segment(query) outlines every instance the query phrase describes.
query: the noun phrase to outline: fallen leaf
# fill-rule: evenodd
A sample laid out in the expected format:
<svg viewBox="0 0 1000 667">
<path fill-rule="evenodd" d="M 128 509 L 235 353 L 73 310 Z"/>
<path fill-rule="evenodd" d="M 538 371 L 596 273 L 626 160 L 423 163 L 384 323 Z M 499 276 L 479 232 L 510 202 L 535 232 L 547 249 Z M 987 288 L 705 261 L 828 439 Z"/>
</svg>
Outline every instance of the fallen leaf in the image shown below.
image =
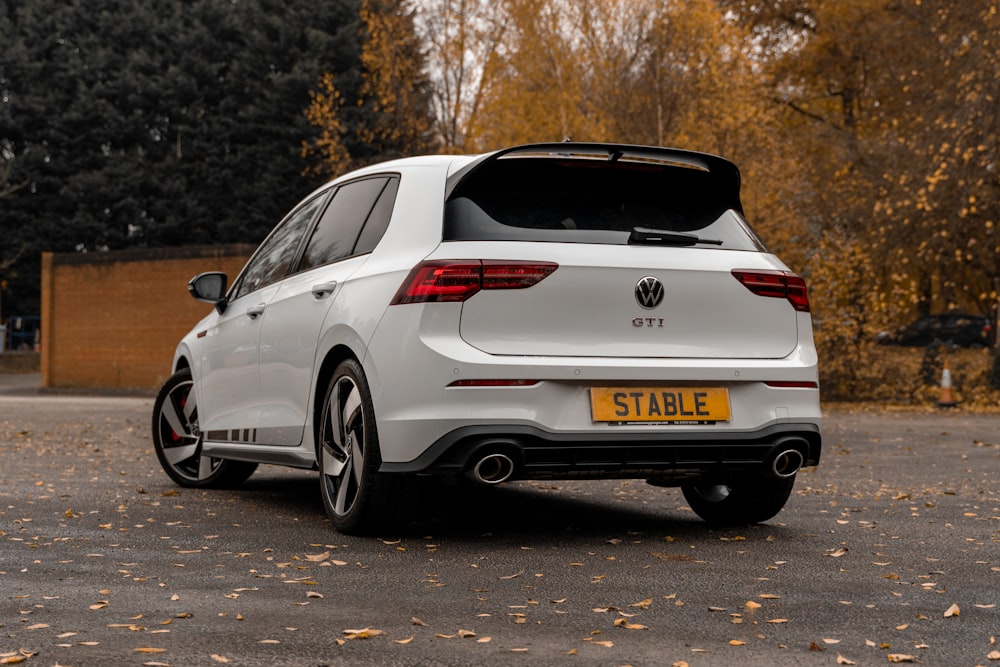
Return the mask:
<svg viewBox="0 0 1000 667">
<path fill-rule="evenodd" d="M 366 639 L 384 634 L 382 630 L 368 628 L 357 630 L 348 629 L 343 631 L 343 633 L 347 639 Z"/>
<path fill-rule="evenodd" d="M 164 653 L 168 649 L 162 648 L 144 647 L 140 647 L 133 650 L 136 652 L 145 653 Z"/>
<path fill-rule="evenodd" d="M 330 551 L 326 551 L 319 554 L 306 554 L 306 560 L 310 562 L 322 562 L 330 558 Z"/>
<path fill-rule="evenodd" d="M 393 642 L 399 644 L 403 645 L 411 643 L 413 641 L 414 637 L 412 634 L 411 636 L 405 639 L 399 640 L 393 640 Z"/>
<path fill-rule="evenodd" d="M 614 621 L 614 626 L 618 627 L 622 627 L 629 630 L 641 630 L 648 629 L 646 625 L 629 623 L 626 618 L 619 618 Z"/>
<path fill-rule="evenodd" d="M 947 618 L 960 615 L 960 610 L 957 604 L 953 604 L 944 612 L 943 617 Z"/>
<path fill-rule="evenodd" d="M 307 591 L 306 596 L 308 598 L 313 598 L 322 599 L 325 597 L 320 593 L 311 591 Z"/>
<path fill-rule="evenodd" d="M 780 599 L 780 595 L 770 594 L 760 594 L 758 597 L 761 599 Z"/>
<path fill-rule="evenodd" d="M 993 660 L 996 661 L 1000 660 L 1000 651 L 995 650 L 986 655 L 989 660 Z"/>
<path fill-rule="evenodd" d="M 760 604 L 756 602 L 751 600 L 752 601 L 747 601 L 744 606 L 745 608 L 750 609 L 757 609 L 762 608 Z"/>
<path fill-rule="evenodd" d="M 646 599 L 629 605 L 630 607 L 634 607 L 642 609 L 647 609 L 651 606 L 653 602 L 653 598 L 648 598 Z"/>
<path fill-rule="evenodd" d="M 514 574 L 505 576 L 500 576 L 499 579 L 504 580 L 508 580 L 513 579 L 519 577 L 524 574 L 525 570 L 523 569 L 518 572 Z"/>
<path fill-rule="evenodd" d="M 693 561 L 697 562 L 696 558 L 687 554 L 671 554 L 659 552 L 649 552 L 651 555 L 660 560 L 667 561 Z"/>
<path fill-rule="evenodd" d="M 427 627 L 428 624 L 420 619 L 416 617 L 411 617 L 411 624 L 424 627 Z"/>
<path fill-rule="evenodd" d="M 903 654 L 888 654 L 887 658 L 890 663 L 916 662 L 915 656 Z"/>
<path fill-rule="evenodd" d="M 488 636 L 483 636 L 485 637 L 480 637 L 476 639 L 476 643 L 488 643 L 492 641 L 492 637 Z"/>
<path fill-rule="evenodd" d="M 848 549 L 843 547 L 838 549 L 831 551 L 826 552 L 825 555 L 831 557 L 837 558 L 841 557 L 847 553 Z"/>
<path fill-rule="evenodd" d="M 766 622 L 770 624 L 780 624 L 789 623 L 788 619 L 781 618 L 777 618 L 775 619 L 771 619 L 767 621 Z"/>
<path fill-rule="evenodd" d="M 837 659 L 837 665 L 856 665 L 856 662 L 843 657 L 843 656 L 838 654 Z"/>
<path fill-rule="evenodd" d="M 476 637 L 476 633 L 472 631 L 468 630 L 459 629 L 457 633 L 460 638 L 471 638 Z"/>
<path fill-rule="evenodd" d="M 224 656 L 217 654 L 211 654 L 210 656 L 215 662 L 222 663 L 228 663 L 232 661 Z"/>
<path fill-rule="evenodd" d="M 738 640 L 729 640 L 728 644 L 732 646 L 744 646 L 745 642 Z"/>
</svg>

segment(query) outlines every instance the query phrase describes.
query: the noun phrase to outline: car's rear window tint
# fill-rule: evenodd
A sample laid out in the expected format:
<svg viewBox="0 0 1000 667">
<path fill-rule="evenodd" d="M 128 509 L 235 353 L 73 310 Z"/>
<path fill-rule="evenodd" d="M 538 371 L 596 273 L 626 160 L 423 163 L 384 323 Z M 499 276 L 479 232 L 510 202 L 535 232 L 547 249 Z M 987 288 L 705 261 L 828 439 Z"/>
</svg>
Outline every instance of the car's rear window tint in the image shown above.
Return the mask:
<svg viewBox="0 0 1000 667">
<path fill-rule="evenodd" d="M 685 166 L 626 161 L 619 162 L 541 157 L 513 157 L 491 161 L 476 169 L 454 188 L 445 210 L 444 240 L 505 240 L 627 244 L 630 231 L 637 227 L 691 234 L 722 241 L 723 249 L 760 250 L 764 247 L 742 219 L 738 192 L 731 181 L 724 181 L 707 170 Z"/>
</svg>

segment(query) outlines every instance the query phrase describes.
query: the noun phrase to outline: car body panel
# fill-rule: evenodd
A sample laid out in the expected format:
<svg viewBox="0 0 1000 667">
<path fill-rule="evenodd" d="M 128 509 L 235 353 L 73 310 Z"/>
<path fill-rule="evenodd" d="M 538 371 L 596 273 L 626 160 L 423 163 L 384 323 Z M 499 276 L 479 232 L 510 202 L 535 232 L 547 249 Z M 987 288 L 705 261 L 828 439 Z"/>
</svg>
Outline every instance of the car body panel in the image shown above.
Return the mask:
<svg viewBox="0 0 1000 667">
<path fill-rule="evenodd" d="M 443 244 L 431 258 L 447 257 L 552 261 L 560 267 L 531 289 L 482 291 L 465 302 L 460 327 L 463 340 L 489 354 L 510 355 L 695 358 L 781 358 L 789 354 L 798 342 L 796 314 L 783 300 L 754 296 L 731 273 L 731 268 L 788 270 L 774 255 L 712 249 L 544 243 L 526 244 L 499 242 L 455 242 Z M 663 302 L 649 309 L 638 303 L 635 294 L 637 282 L 648 276 L 656 277 L 664 287 Z"/>
</svg>

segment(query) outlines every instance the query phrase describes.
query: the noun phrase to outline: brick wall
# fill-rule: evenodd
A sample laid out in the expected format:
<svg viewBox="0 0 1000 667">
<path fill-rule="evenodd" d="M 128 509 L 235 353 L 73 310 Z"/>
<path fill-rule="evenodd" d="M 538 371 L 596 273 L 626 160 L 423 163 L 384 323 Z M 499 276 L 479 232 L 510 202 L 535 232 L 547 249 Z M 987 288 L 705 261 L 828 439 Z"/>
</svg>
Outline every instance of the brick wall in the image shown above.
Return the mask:
<svg viewBox="0 0 1000 667">
<path fill-rule="evenodd" d="M 191 277 L 205 271 L 225 271 L 232 281 L 253 250 L 253 246 L 239 245 L 150 249 L 92 253 L 42 254 L 42 329 L 41 374 L 43 387 L 154 390 L 169 376 L 173 352 L 178 341 L 199 320 L 209 312 L 212 306 L 195 300 L 188 294 L 186 284 Z"/>
</svg>

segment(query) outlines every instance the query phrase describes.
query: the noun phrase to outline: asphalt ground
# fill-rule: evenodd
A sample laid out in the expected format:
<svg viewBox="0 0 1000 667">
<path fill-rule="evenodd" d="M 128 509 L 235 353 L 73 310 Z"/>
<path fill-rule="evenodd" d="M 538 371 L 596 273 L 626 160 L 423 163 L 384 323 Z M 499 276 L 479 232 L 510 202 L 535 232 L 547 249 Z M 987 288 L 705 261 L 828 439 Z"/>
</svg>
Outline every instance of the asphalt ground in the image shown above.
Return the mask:
<svg viewBox="0 0 1000 667">
<path fill-rule="evenodd" d="M 737 530 L 714 530 L 694 517 L 678 490 L 649 487 L 640 481 L 564 481 L 505 484 L 498 488 L 458 486 L 432 488 L 421 501 L 420 522 L 404 533 L 365 538 L 338 535 L 322 513 L 316 473 L 264 466 L 239 489 L 202 491 L 178 488 L 160 471 L 149 440 L 150 398 L 53 396 L 37 393 L 22 377 L 21 388 L 0 390 L 0 664 L 53 665 L 509 665 L 878 665 L 895 662 L 931 665 L 1000 665 L 1000 416 L 945 412 L 829 412 L 824 425 L 824 456 L 819 468 L 802 471 L 786 509 L 768 524 Z"/>
</svg>

